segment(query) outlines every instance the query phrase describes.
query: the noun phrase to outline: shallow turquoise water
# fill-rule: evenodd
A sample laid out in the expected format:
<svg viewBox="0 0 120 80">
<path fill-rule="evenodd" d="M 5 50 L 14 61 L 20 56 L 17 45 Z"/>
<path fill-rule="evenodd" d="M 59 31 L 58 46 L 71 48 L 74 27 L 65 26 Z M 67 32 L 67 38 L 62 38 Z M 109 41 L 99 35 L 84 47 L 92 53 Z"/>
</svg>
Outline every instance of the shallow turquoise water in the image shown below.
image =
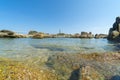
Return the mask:
<svg viewBox="0 0 120 80">
<path fill-rule="evenodd" d="M 21 58 L 29 55 L 30 56 L 37 56 L 41 54 L 47 53 L 49 54 L 61 52 L 68 53 L 82 53 L 80 52 L 86 53 L 97 52 L 101 52 L 118 51 L 120 49 L 118 44 L 109 42 L 109 41 L 106 40 L 108 39 L 85 39 L 69 38 L 54 38 L 38 39 L 25 38 L 15 39 L 1 38 L 0 41 L 0 54 L 1 56 L 12 57 L 19 57 L 17 58 L 21 57 Z"/>
</svg>

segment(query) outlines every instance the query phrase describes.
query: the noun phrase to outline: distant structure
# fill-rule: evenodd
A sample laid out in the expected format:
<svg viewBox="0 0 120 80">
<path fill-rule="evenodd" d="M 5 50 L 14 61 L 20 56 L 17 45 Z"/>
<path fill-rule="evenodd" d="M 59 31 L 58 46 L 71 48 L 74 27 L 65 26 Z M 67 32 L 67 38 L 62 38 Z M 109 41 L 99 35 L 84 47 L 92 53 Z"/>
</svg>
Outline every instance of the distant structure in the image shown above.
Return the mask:
<svg viewBox="0 0 120 80">
<path fill-rule="evenodd" d="M 59 34 L 61 34 L 61 29 L 59 29 Z"/>
</svg>

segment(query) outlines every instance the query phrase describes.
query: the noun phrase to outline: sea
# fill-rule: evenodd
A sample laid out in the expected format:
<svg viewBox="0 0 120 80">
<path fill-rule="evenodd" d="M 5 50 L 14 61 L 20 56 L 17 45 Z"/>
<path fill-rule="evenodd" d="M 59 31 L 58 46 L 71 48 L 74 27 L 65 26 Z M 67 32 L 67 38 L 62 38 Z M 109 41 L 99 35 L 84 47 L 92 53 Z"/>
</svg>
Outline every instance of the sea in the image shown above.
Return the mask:
<svg viewBox="0 0 120 80">
<path fill-rule="evenodd" d="M 72 54 L 77 53 L 89 53 L 87 54 L 97 52 L 102 53 L 106 52 L 119 51 L 120 49 L 119 43 L 115 43 L 111 42 L 106 39 L 88 39 L 72 38 L 47 38 L 41 39 L 25 38 L 0 38 L 0 56 L 5 57 L 17 59 L 23 59 L 27 57 L 28 56 L 33 57 L 38 56 L 44 54 L 49 54 L 62 53 L 60 52 L 64 53 L 68 53 Z"/>
</svg>

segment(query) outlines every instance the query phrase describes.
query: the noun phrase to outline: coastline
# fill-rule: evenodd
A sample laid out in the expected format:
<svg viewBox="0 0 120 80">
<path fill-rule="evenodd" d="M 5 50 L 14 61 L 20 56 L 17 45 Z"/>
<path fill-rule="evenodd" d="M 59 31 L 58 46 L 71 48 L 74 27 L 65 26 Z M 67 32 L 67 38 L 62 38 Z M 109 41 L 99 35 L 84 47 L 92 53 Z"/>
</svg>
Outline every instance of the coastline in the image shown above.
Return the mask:
<svg viewBox="0 0 120 80">
<path fill-rule="evenodd" d="M 37 39 L 50 38 L 85 38 L 90 39 L 95 38 L 96 39 L 103 38 L 107 38 L 108 35 L 106 34 L 94 34 L 96 35 L 92 34 L 92 32 L 87 33 L 89 32 L 84 32 L 73 34 L 68 34 L 62 33 L 52 34 L 41 32 L 33 31 L 29 31 L 28 34 L 19 34 L 15 32 L 8 30 L 0 30 L 0 38 L 33 38 Z"/>
</svg>

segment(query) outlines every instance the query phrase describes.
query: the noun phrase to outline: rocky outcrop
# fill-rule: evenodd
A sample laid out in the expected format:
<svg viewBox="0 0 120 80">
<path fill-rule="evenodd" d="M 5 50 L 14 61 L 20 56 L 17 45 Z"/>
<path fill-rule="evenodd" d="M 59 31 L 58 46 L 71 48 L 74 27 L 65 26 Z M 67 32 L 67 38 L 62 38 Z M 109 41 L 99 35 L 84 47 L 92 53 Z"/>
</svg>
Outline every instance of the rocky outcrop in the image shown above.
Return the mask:
<svg viewBox="0 0 120 80">
<path fill-rule="evenodd" d="M 95 38 L 99 39 L 97 38 L 107 38 L 108 35 L 106 34 L 96 34 L 95 37 Z"/>
<path fill-rule="evenodd" d="M 108 40 L 110 40 L 120 42 L 120 17 L 116 17 L 116 21 L 114 22 L 113 27 L 109 29 Z"/>
<path fill-rule="evenodd" d="M 80 38 L 94 38 L 94 34 L 93 36 L 92 32 L 86 33 L 88 32 L 81 32 L 81 34 Z"/>
<path fill-rule="evenodd" d="M 12 31 L 8 30 L 0 30 L 0 38 L 24 38 L 29 37 L 27 35 L 19 34 L 16 33 Z"/>
</svg>

